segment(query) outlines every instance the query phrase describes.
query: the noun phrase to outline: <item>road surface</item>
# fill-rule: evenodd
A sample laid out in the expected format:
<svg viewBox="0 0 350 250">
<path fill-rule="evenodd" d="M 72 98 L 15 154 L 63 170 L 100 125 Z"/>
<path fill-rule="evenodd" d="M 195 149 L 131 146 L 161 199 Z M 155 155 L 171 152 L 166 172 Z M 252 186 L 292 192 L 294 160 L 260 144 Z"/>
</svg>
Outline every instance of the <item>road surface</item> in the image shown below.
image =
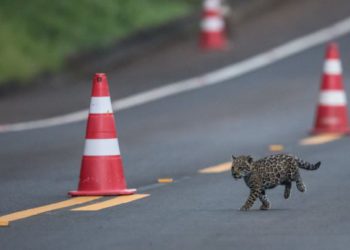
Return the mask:
<svg viewBox="0 0 350 250">
<path fill-rule="evenodd" d="M 312 127 L 317 100 L 324 52 L 323 43 L 272 64 L 218 84 L 178 94 L 117 112 L 116 118 L 122 155 L 129 187 L 137 187 L 140 194 L 150 194 L 146 198 L 96 211 L 74 211 L 70 209 L 113 199 L 107 197 L 57 209 L 51 209 L 45 213 L 10 222 L 9 227 L 0 227 L 0 249 L 259 249 L 347 249 L 350 243 L 349 209 L 350 169 L 348 162 L 349 137 L 344 137 L 324 144 L 301 145 L 300 140 L 307 137 Z M 108 74 L 112 97 L 117 99 L 169 83 L 206 73 L 245 59 L 343 20 L 350 14 L 350 2 L 343 0 L 308 1 L 289 1 L 248 20 L 237 28 L 237 36 L 230 49 L 224 52 L 201 54 L 195 47 L 195 37 L 175 42 L 152 56 L 127 65 Z M 84 142 L 85 120 L 58 126 L 0 134 L 0 196 L 0 219 L 15 212 L 68 200 L 67 192 L 76 188 Z M 255 159 L 270 154 L 268 147 L 272 144 L 283 144 L 285 152 L 295 154 L 310 162 L 323 161 L 318 171 L 301 171 L 308 191 L 302 194 L 293 186 L 291 199 L 284 200 L 282 186 L 268 192 L 273 208 L 268 211 L 259 211 L 257 202 L 251 212 L 238 211 L 249 191 L 242 181 L 234 181 L 227 171 L 205 174 L 198 172 L 202 169 L 230 161 L 231 154 L 251 154 Z M 46 118 L 86 108 L 89 102 L 90 82 L 82 81 L 72 85 L 55 86 L 13 95 L 1 101 L 1 124 Z M 346 85 L 350 76 L 348 57 L 350 53 L 350 33 L 336 39 L 341 49 Z M 173 178 L 174 182 L 166 184 L 157 184 L 157 178 Z"/>
</svg>

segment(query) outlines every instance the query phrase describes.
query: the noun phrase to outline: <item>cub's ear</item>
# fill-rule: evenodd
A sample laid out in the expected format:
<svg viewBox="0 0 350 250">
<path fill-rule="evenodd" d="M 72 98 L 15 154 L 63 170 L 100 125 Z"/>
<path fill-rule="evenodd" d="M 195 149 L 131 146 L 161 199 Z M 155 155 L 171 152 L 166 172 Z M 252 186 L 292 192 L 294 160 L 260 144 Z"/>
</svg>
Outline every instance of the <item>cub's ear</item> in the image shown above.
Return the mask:
<svg viewBox="0 0 350 250">
<path fill-rule="evenodd" d="M 232 154 L 232 159 L 235 160 L 237 158 L 233 155 Z"/>
<path fill-rule="evenodd" d="M 253 162 L 253 158 L 249 155 L 248 157 L 247 155 L 247 159 L 248 163 L 252 163 Z"/>
</svg>

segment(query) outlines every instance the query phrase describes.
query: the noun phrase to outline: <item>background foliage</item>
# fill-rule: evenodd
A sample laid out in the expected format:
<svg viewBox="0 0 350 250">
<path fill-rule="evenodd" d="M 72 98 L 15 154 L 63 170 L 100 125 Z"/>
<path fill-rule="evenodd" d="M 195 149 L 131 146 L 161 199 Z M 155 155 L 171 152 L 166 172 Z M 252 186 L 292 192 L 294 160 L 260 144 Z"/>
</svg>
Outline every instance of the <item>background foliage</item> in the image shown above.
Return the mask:
<svg viewBox="0 0 350 250">
<path fill-rule="evenodd" d="M 55 71 L 61 67 L 65 58 L 73 53 L 107 45 L 139 29 L 159 24 L 179 16 L 189 13 L 196 0 L 75 0 L 60 0 L 56 1 L 40 0 L 1 0 L 0 5 L 0 83 L 4 84 L 10 80 L 21 81 L 32 77 L 42 71 Z"/>
</svg>

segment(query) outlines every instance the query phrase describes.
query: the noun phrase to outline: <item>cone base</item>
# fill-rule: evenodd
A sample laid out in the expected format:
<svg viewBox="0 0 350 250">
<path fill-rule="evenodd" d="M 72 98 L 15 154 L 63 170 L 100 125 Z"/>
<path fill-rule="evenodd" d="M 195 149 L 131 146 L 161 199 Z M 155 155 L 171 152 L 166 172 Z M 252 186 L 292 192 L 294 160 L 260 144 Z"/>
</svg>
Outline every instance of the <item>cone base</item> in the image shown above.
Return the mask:
<svg viewBox="0 0 350 250">
<path fill-rule="evenodd" d="M 220 32 L 215 32 L 213 33 L 203 33 L 201 34 L 200 43 L 200 47 L 201 49 L 206 51 L 215 50 L 223 50 L 227 49 L 227 40 L 225 36 Z"/>
<path fill-rule="evenodd" d="M 202 45 L 200 48 L 202 51 L 224 51 L 228 49 L 228 47 L 226 44 L 221 46 Z"/>
<path fill-rule="evenodd" d="M 311 134 L 315 135 L 320 134 L 332 133 L 333 134 L 349 134 L 350 132 L 350 127 L 346 128 L 335 129 L 323 128 L 317 128 L 312 130 L 311 133 Z"/>
<path fill-rule="evenodd" d="M 71 196 L 111 196 L 126 195 L 130 195 L 136 193 L 137 190 L 135 189 L 122 189 L 118 190 L 105 190 L 87 191 L 70 191 L 68 194 Z"/>
<path fill-rule="evenodd" d="M 204 51 L 211 51 L 215 50 L 220 51 L 224 51 L 228 49 L 228 45 L 225 43 L 221 44 L 213 44 L 215 45 L 207 44 L 202 44 L 200 45 L 200 49 Z"/>
</svg>

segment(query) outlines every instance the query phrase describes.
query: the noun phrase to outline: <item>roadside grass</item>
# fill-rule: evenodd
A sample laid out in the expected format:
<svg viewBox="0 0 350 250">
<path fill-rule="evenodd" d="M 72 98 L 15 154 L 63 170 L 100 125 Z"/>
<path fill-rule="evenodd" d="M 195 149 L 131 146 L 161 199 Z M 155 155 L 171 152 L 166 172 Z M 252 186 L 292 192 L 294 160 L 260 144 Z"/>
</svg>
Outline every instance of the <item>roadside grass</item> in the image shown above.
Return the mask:
<svg viewBox="0 0 350 250">
<path fill-rule="evenodd" d="M 0 4 L 0 86 L 14 82 L 27 83 L 27 80 L 44 71 L 54 72 L 61 68 L 65 60 L 68 56 L 78 52 L 100 47 L 107 46 L 115 41 L 143 28 L 154 26 L 186 14 L 190 12 L 196 0 L 73 0 L 62 0 L 58 1 L 36 0 L 27 1 L 23 0 L 2 0 Z"/>
</svg>

